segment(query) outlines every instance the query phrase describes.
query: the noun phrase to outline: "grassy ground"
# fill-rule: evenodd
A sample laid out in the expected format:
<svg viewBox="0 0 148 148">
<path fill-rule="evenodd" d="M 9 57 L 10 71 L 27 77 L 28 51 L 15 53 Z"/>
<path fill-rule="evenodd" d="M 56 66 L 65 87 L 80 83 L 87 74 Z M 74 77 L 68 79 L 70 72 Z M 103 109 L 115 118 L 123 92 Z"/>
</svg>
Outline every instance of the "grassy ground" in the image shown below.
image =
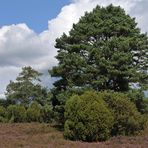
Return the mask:
<svg viewBox="0 0 148 148">
<path fill-rule="evenodd" d="M 47 124 L 43 124 L 31 123 L 32 124 L 26 123 L 22 123 L 24 124 L 0 124 L 0 148 L 147 148 L 148 146 L 148 130 L 145 130 L 142 135 L 141 135 L 134 137 L 115 137 L 106 142 L 89 143 L 79 142 L 75 142 L 63 139 L 63 133 L 59 131 Z"/>
</svg>

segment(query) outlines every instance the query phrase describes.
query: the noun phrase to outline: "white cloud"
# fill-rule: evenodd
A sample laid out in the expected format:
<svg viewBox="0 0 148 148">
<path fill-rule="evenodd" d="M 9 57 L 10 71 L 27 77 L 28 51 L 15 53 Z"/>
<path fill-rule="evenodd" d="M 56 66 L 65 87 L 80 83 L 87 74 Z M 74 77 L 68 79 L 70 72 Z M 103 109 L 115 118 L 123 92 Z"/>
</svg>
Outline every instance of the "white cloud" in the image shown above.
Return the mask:
<svg viewBox="0 0 148 148">
<path fill-rule="evenodd" d="M 56 64 L 56 60 L 54 58 L 56 52 L 53 51 L 53 45 L 50 44 L 49 41 L 45 40 L 42 39 L 42 35 L 38 34 L 37 34 L 32 30 L 28 28 L 26 24 L 16 24 L 18 25 L 5 26 L 0 29 L 0 94 L 3 94 L 5 90 L 6 86 L 9 82 L 9 80 L 14 80 L 20 71 L 21 67 L 25 66 L 30 65 L 35 68 L 42 71 L 46 70 L 50 67 Z"/>
<path fill-rule="evenodd" d="M 5 99 L 5 95 L 4 94 L 0 94 L 0 99 Z"/>
<path fill-rule="evenodd" d="M 137 22 L 138 20 L 140 26 L 144 32 L 147 31 L 148 33 L 148 8 L 147 10 L 148 5 L 148 1 L 144 0 L 103 0 L 105 1 L 99 0 L 73 0 L 71 4 L 64 6 L 59 14 L 55 19 L 49 20 L 48 25 L 48 29 L 39 34 L 36 33 L 32 30 L 25 24 L 19 24 L 7 26 L 3 26 L 0 30 L 0 94 L 3 94 L 6 86 L 9 82 L 10 79 L 14 80 L 19 72 L 22 66 L 30 65 L 39 70 L 45 72 L 45 76 L 47 80 L 48 75 L 47 70 L 57 63 L 56 59 L 54 57 L 58 51 L 54 48 L 55 40 L 56 38 L 61 36 L 63 32 L 67 33 L 71 28 L 73 23 L 77 23 L 80 17 L 80 16 L 84 15 L 84 11 L 90 11 L 97 5 L 106 6 L 112 3 L 117 6 L 119 5 L 125 9 L 127 13 L 130 13 L 133 17 L 137 17 Z M 50 82 L 50 77 L 47 81 L 43 81 L 49 84 Z"/>
</svg>

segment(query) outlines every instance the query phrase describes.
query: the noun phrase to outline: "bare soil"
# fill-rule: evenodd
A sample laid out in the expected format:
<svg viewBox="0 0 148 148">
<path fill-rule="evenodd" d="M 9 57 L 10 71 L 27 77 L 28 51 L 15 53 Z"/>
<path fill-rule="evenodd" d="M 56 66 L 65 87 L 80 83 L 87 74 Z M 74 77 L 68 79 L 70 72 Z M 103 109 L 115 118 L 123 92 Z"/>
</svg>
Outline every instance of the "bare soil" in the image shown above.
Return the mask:
<svg viewBox="0 0 148 148">
<path fill-rule="evenodd" d="M 21 123 L 17 124 L 0 124 L 0 148 L 148 148 L 148 129 L 145 130 L 141 135 L 133 137 L 123 137 L 125 136 L 115 137 L 112 138 L 108 141 L 104 142 L 88 143 L 79 141 L 75 142 L 73 141 L 65 140 L 63 136 L 63 132 L 60 131 L 48 124 L 30 123 Z"/>
</svg>

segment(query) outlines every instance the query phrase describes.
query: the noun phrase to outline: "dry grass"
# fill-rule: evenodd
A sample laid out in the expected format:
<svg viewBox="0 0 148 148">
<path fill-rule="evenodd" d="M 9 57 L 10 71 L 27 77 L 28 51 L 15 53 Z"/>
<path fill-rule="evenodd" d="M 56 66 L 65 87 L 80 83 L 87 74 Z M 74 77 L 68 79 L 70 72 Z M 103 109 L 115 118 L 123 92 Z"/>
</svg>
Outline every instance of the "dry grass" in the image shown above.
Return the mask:
<svg viewBox="0 0 148 148">
<path fill-rule="evenodd" d="M 47 124 L 43 124 L 31 123 L 32 124 L 27 123 L 24 123 L 20 124 L 0 124 L 0 148 L 147 148 L 148 146 L 148 130 L 145 130 L 143 134 L 141 136 L 133 137 L 115 137 L 106 142 L 88 143 L 80 142 L 76 142 L 65 140 L 63 137 L 63 133 L 59 131 Z"/>
</svg>

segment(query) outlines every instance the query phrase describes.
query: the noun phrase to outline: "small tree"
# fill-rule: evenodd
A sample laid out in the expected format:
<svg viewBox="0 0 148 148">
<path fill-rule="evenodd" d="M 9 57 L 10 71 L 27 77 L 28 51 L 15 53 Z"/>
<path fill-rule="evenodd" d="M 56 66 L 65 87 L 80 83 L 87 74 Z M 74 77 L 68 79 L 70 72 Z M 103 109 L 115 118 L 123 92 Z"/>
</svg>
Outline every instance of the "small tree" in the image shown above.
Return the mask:
<svg viewBox="0 0 148 148">
<path fill-rule="evenodd" d="M 41 104 L 43 104 L 47 96 L 47 92 L 45 88 L 41 88 L 43 87 L 39 84 L 40 80 L 39 77 L 42 74 L 33 69 L 29 66 L 30 67 L 24 67 L 23 66 L 22 71 L 16 79 L 16 82 L 14 82 L 10 81 L 10 83 L 7 87 L 7 89 L 6 96 L 8 100 L 12 100 L 15 101 L 16 104 L 24 104 L 27 108 L 29 104 L 33 101 L 37 101 Z"/>
<path fill-rule="evenodd" d="M 65 118 L 66 120 L 64 128 L 64 133 L 65 137 L 70 139 L 73 140 L 92 141 L 100 141 L 108 139 L 110 136 L 111 129 L 113 124 L 113 117 L 111 113 L 107 108 L 106 103 L 101 99 L 97 93 L 93 92 L 85 92 L 84 94 L 80 96 L 76 95 L 72 96 L 66 103 L 65 108 Z"/>
</svg>

